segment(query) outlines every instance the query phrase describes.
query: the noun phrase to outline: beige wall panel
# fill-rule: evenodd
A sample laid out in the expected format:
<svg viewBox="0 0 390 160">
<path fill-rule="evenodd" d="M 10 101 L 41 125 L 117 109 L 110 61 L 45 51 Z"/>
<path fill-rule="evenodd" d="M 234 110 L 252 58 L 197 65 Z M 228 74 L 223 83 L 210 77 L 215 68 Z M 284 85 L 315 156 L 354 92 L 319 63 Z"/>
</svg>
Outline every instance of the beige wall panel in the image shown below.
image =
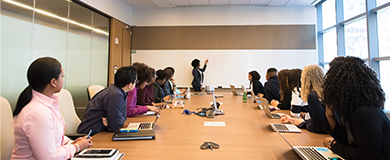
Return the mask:
<svg viewBox="0 0 390 160">
<path fill-rule="evenodd" d="M 267 34 L 269 38 L 268 39 L 268 47 L 266 48 L 273 49 L 315 49 L 315 27 L 314 25 L 308 26 L 310 25 L 290 25 L 288 26 L 282 25 L 278 26 L 268 26 Z"/>
<path fill-rule="evenodd" d="M 176 43 L 177 45 L 176 49 L 209 49 L 220 48 L 221 42 L 221 38 L 220 40 L 219 36 L 221 33 L 221 28 L 216 26 L 201 26 L 197 27 L 177 27 L 177 34 L 176 32 L 177 39 Z"/>
<path fill-rule="evenodd" d="M 268 38 L 266 33 L 268 28 L 265 26 L 229 26 L 225 27 L 222 27 L 221 32 L 222 41 L 221 48 L 228 49 L 251 49 L 266 48 L 267 44 L 267 40 Z"/>
<path fill-rule="evenodd" d="M 315 49 L 316 45 L 315 38 L 315 25 L 260 25 L 256 26 L 183 26 L 161 27 L 134 27 L 132 48 L 136 50 L 148 50 L 183 49 Z"/>
<path fill-rule="evenodd" d="M 176 39 L 175 34 L 176 36 L 176 27 L 134 27 L 133 30 L 133 39 L 132 46 L 136 46 L 140 49 L 162 49 L 175 48 Z M 136 37 L 137 41 L 134 41 L 134 37 Z"/>
<path fill-rule="evenodd" d="M 115 71 L 121 67 L 122 59 L 122 42 L 123 44 L 122 37 L 122 23 L 119 21 L 113 18 L 111 18 L 110 31 L 110 46 L 109 65 L 109 78 L 108 82 L 109 84 L 113 84 L 114 76 Z M 115 44 L 115 39 L 118 38 L 119 42 L 118 44 Z M 114 66 L 117 66 L 116 70 Z"/>
<path fill-rule="evenodd" d="M 122 66 L 130 66 L 131 64 L 131 31 L 130 29 L 126 29 L 126 25 L 124 25 L 123 32 L 123 41 L 122 52 L 123 50 L 122 57 Z"/>
</svg>

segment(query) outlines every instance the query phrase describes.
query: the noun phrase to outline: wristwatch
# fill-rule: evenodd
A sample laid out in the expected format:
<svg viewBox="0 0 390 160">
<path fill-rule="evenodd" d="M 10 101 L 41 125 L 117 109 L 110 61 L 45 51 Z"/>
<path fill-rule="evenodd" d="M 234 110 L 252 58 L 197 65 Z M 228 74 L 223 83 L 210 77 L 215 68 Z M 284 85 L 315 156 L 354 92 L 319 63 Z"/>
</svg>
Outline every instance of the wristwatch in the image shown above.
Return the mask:
<svg viewBox="0 0 390 160">
<path fill-rule="evenodd" d="M 335 140 L 331 140 L 327 143 L 329 143 L 329 148 L 331 149 L 333 145 L 334 141 Z"/>
<path fill-rule="evenodd" d="M 80 145 L 76 143 L 73 145 L 75 145 L 77 149 L 76 153 L 80 152 Z"/>
</svg>

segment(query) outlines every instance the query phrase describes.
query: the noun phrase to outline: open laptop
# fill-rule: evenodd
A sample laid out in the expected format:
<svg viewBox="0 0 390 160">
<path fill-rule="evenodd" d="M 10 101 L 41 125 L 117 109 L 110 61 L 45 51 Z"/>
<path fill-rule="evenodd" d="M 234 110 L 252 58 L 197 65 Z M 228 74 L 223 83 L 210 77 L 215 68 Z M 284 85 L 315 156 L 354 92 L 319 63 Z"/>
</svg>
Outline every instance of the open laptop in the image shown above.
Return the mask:
<svg viewBox="0 0 390 160">
<path fill-rule="evenodd" d="M 218 106 L 215 99 L 217 97 L 214 95 L 214 91 L 212 94 L 213 94 L 212 99 L 213 99 L 214 113 L 216 115 L 223 115 L 225 114 L 221 111 L 223 110 L 218 110 Z"/>
<path fill-rule="evenodd" d="M 270 117 L 268 118 L 276 119 L 280 119 L 280 115 L 284 115 L 284 113 L 271 113 L 268 102 L 265 98 L 259 98 L 259 101 L 261 101 L 261 105 L 262 105 L 266 116 Z"/>
<path fill-rule="evenodd" d="M 258 101 L 258 100 L 260 97 L 255 95 L 253 91 L 251 91 L 251 96 L 254 103 L 256 103 L 260 104 Z"/>
<path fill-rule="evenodd" d="M 301 133 L 301 130 L 296 126 L 292 124 L 276 123 L 271 123 L 268 118 L 264 112 L 264 110 L 262 110 L 265 116 L 265 117 L 273 130 L 276 132 L 280 132 L 293 133 Z"/>
<path fill-rule="evenodd" d="M 238 96 L 242 96 L 243 94 L 239 92 L 238 93 L 234 85 L 230 85 L 231 90 L 233 94 L 233 95 Z"/>
<path fill-rule="evenodd" d="M 245 85 L 241 85 L 241 86 L 243 90 L 247 95 L 247 98 L 252 98 L 250 97 L 252 96 L 247 94 L 247 89 L 243 86 Z"/>
<path fill-rule="evenodd" d="M 206 89 L 204 87 L 200 93 L 193 93 L 193 95 L 202 95 L 205 91 Z"/>
<path fill-rule="evenodd" d="M 343 160 L 343 158 L 332 151 L 328 148 L 324 147 L 306 146 L 292 146 L 280 132 L 279 134 L 288 144 L 303 160 Z"/>
<path fill-rule="evenodd" d="M 134 123 L 130 123 L 127 127 L 127 129 L 136 131 L 145 130 L 153 130 L 153 129 L 156 124 L 156 123 L 160 116 L 160 114 L 157 114 L 154 122 L 148 122 Z"/>
</svg>

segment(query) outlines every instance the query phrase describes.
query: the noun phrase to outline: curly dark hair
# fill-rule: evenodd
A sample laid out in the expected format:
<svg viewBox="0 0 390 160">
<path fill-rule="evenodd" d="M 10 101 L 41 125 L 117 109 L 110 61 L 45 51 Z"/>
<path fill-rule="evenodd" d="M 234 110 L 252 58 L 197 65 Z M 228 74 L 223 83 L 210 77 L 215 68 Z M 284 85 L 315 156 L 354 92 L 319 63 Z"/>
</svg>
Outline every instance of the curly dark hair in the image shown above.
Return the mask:
<svg viewBox="0 0 390 160">
<path fill-rule="evenodd" d="M 353 114 L 356 109 L 363 106 L 367 107 L 382 108 L 383 110 L 385 99 L 385 95 L 381 87 L 380 82 L 377 77 L 376 73 L 369 67 L 360 58 L 354 57 L 342 57 L 337 59 L 338 63 L 332 63 L 332 65 L 328 71 L 323 85 L 323 96 L 325 104 L 334 108 L 338 115 L 343 118 L 349 117 L 349 115 Z"/>
<path fill-rule="evenodd" d="M 193 66 L 193 68 L 197 68 L 200 62 L 200 60 L 196 59 L 195 59 L 191 62 L 191 66 Z"/>
<path fill-rule="evenodd" d="M 149 69 L 151 68 L 147 65 L 143 63 L 136 62 L 132 64 L 134 65 L 133 66 L 137 68 L 137 72 L 138 80 L 139 82 L 135 85 L 138 86 L 139 86 L 145 82 L 151 82 L 155 75 L 155 73 L 154 69 Z"/>
</svg>

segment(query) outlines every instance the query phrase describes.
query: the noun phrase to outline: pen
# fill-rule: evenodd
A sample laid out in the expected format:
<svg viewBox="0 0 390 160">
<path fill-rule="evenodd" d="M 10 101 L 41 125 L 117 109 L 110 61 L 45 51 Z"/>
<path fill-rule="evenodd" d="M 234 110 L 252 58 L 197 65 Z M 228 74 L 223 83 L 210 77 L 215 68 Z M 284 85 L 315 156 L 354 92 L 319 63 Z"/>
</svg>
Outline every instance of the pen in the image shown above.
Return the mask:
<svg viewBox="0 0 390 160">
<path fill-rule="evenodd" d="M 89 138 L 92 132 L 92 130 L 90 130 L 86 139 L 90 139 Z"/>
</svg>

